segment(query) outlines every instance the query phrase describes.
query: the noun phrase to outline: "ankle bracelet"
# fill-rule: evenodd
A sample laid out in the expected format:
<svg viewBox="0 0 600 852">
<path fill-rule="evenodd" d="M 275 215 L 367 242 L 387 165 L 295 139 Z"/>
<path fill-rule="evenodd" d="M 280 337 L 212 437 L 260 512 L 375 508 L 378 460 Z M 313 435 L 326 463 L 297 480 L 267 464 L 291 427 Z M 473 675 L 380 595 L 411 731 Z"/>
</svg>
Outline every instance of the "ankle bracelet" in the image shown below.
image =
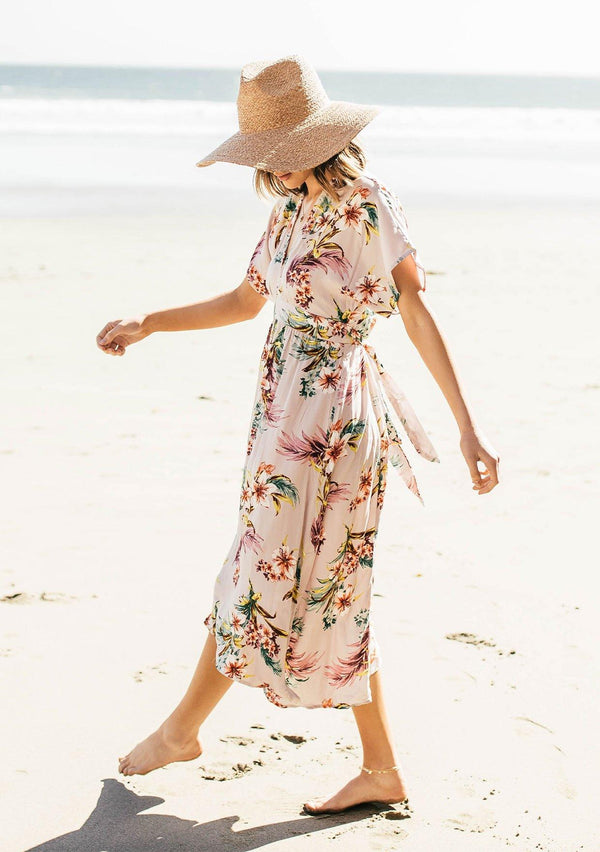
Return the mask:
<svg viewBox="0 0 600 852">
<path fill-rule="evenodd" d="M 390 772 L 399 770 L 401 766 L 394 766 L 390 768 L 378 770 L 379 769 L 369 769 L 362 765 L 361 769 L 369 774 L 377 773 L 377 774 Z"/>
</svg>

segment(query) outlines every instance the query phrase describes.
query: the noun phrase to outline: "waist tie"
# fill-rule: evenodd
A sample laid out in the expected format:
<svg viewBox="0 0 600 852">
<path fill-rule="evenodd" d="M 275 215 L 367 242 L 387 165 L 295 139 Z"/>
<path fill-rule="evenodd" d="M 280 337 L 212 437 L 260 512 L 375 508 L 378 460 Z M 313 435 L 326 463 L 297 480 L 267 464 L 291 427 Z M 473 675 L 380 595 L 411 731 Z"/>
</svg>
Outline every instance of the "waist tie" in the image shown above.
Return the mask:
<svg viewBox="0 0 600 852">
<path fill-rule="evenodd" d="M 406 396 L 392 377 L 384 368 L 373 347 L 363 341 L 377 320 L 373 313 L 366 310 L 359 323 L 349 321 L 351 316 L 345 312 L 336 319 L 312 315 L 301 309 L 289 310 L 279 303 L 275 305 L 274 320 L 289 326 L 297 333 L 303 334 L 318 340 L 330 340 L 339 345 L 358 345 L 362 347 L 375 369 L 372 374 L 380 393 L 385 414 L 385 429 L 390 462 L 400 475 L 411 492 L 424 504 L 411 466 L 402 448 L 402 442 L 392 416 L 392 410 L 397 414 L 399 421 L 417 452 L 427 460 L 440 463 L 440 457 Z"/>
<path fill-rule="evenodd" d="M 407 397 L 390 374 L 384 368 L 372 346 L 362 341 L 362 346 L 375 365 L 380 382 L 380 391 L 384 401 L 384 406 L 389 410 L 389 406 L 386 401 L 390 403 L 411 442 L 419 454 L 429 461 L 440 462 L 437 451 L 424 429 Z M 401 446 L 402 442 L 392 421 L 386 415 L 386 430 L 390 452 L 389 460 L 398 472 L 411 492 L 415 494 L 423 506 L 424 501 L 420 493 L 416 479 L 409 462 Z"/>
</svg>

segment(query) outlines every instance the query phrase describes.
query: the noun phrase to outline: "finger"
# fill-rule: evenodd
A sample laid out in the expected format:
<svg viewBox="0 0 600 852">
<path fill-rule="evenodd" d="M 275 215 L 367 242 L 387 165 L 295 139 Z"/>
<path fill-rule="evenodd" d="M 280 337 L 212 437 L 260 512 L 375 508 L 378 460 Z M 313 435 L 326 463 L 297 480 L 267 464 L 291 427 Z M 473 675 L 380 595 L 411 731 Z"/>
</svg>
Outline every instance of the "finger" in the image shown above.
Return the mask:
<svg viewBox="0 0 600 852">
<path fill-rule="evenodd" d="M 489 467 L 489 477 L 492 487 L 497 484 L 499 480 L 498 471 L 498 462 L 499 460 L 492 457 L 491 456 L 488 463 Z"/>
<path fill-rule="evenodd" d="M 487 493 L 493 489 L 496 486 L 497 482 L 492 479 L 490 479 L 482 488 L 479 493 Z"/>
<path fill-rule="evenodd" d="M 118 352 L 125 348 L 120 344 L 119 344 L 113 340 L 113 341 L 103 344 L 98 344 L 99 348 L 106 352 Z"/>
<path fill-rule="evenodd" d="M 97 335 L 96 338 L 98 341 L 102 338 L 103 338 L 106 333 L 110 328 L 111 327 L 111 323 L 110 322 L 105 325 Z"/>
<path fill-rule="evenodd" d="M 110 331 L 117 323 L 117 321 L 109 321 L 101 330 L 98 334 L 96 338 L 98 342 L 105 337 L 108 331 Z"/>
<path fill-rule="evenodd" d="M 99 343 L 103 345 L 110 344 L 119 333 L 119 329 L 120 321 L 111 321 L 105 328 L 106 330 L 99 340 Z"/>
<path fill-rule="evenodd" d="M 118 332 L 113 328 L 106 333 L 104 337 L 101 341 L 101 345 L 111 345 Z"/>
<path fill-rule="evenodd" d="M 481 475 L 477 465 L 477 459 L 472 458 L 467 460 L 467 462 L 471 476 L 472 482 L 475 484 L 481 484 Z"/>
</svg>

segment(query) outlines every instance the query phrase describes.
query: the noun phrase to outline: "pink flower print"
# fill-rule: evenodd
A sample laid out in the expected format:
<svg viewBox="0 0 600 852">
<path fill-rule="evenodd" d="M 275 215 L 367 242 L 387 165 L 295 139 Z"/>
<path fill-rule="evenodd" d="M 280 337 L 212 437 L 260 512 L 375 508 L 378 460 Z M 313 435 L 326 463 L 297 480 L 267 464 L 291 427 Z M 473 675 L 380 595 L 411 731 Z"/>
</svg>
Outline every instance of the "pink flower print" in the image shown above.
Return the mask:
<svg viewBox="0 0 600 852">
<path fill-rule="evenodd" d="M 269 686 L 265 684 L 263 687 L 264 692 L 268 700 L 275 705 L 279 707 L 287 707 L 282 701 L 279 695 Z"/>
<path fill-rule="evenodd" d="M 353 547 L 349 547 L 344 557 L 342 565 L 344 572 L 347 577 L 356 572 L 357 568 L 359 567 L 360 561 L 359 555 Z"/>
<path fill-rule="evenodd" d="M 241 659 L 230 658 L 227 662 L 224 669 L 224 674 L 229 677 L 238 678 L 243 677 L 243 671 L 246 666 L 246 661 L 243 654 Z"/>
<path fill-rule="evenodd" d="M 351 606 L 352 600 L 352 595 L 353 589 L 348 589 L 339 593 L 335 600 L 334 604 L 337 609 L 339 613 L 343 612 Z"/>
<path fill-rule="evenodd" d="M 323 211 L 319 208 L 317 208 L 317 211 L 314 217 L 314 224 L 316 228 L 325 228 L 329 226 L 333 223 L 334 217 L 331 211 Z"/>
<path fill-rule="evenodd" d="M 353 228 L 362 233 L 363 225 L 363 220 L 368 216 L 362 205 L 362 196 L 357 197 L 354 193 L 340 209 L 340 217 L 346 228 Z"/>
<path fill-rule="evenodd" d="M 257 471 L 252 488 L 252 494 L 257 503 L 264 505 L 268 502 L 267 498 L 272 491 L 271 483 L 267 480 L 274 470 L 274 465 L 261 463 L 257 469 Z"/>
<path fill-rule="evenodd" d="M 295 300 L 298 305 L 304 309 L 308 308 L 310 304 L 313 300 L 312 289 L 309 283 L 301 284 L 296 288 L 295 295 Z"/>
<path fill-rule="evenodd" d="M 318 384 L 322 390 L 336 389 L 338 385 L 341 373 L 340 368 L 333 371 L 325 371 L 321 373 L 318 379 Z"/>
<path fill-rule="evenodd" d="M 295 560 L 293 556 L 293 551 L 283 544 L 272 554 L 273 563 L 277 571 L 277 579 L 291 579 L 291 573 L 293 568 L 295 568 Z"/>
<path fill-rule="evenodd" d="M 268 296 L 268 290 L 265 279 L 254 265 L 251 265 L 247 271 L 246 276 L 249 282 L 254 289 L 262 295 Z"/>
<path fill-rule="evenodd" d="M 330 322 L 329 326 L 331 334 L 341 336 L 345 335 L 347 327 L 347 323 L 343 321 L 335 319 Z"/>
<path fill-rule="evenodd" d="M 254 497 L 258 503 L 264 502 L 268 494 L 268 486 L 265 480 L 266 478 L 261 479 L 256 479 L 253 485 L 252 493 Z"/>
<path fill-rule="evenodd" d="M 267 579 L 272 580 L 276 579 L 276 575 L 272 563 L 266 560 L 261 559 L 257 563 L 256 567 Z"/>
<path fill-rule="evenodd" d="M 378 295 L 384 288 L 380 283 L 381 279 L 368 274 L 367 274 L 356 283 L 356 295 L 360 300 L 362 304 L 371 304 L 380 302 Z"/>
<path fill-rule="evenodd" d="M 249 620 L 244 628 L 244 634 L 247 644 L 255 648 L 260 648 L 261 644 L 261 638 L 256 624 L 253 620 Z"/>
<path fill-rule="evenodd" d="M 297 681 L 306 681 L 310 675 L 318 669 L 318 663 L 323 652 L 298 652 L 296 647 L 299 637 L 298 633 L 292 631 L 285 659 L 285 666 L 287 673 Z"/>
<path fill-rule="evenodd" d="M 362 636 L 356 643 L 353 643 L 348 647 L 354 649 L 346 658 L 338 658 L 338 662 L 325 667 L 325 672 L 330 684 L 337 688 L 350 683 L 358 676 L 360 676 L 368 672 L 369 664 L 369 628 L 367 625 Z"/>
<path fill-rule="evenodd" d="M 370 492 L 371 491 L 373 478 L 372 470 L 370 468 L 363 471 L 359 479 L 358 488 L 358 492 L 354 498 L 350 502 L 349 506 L 350 510 L 355 508 L 366 499 Z"/>
<path fill-rule="evenodd" d="M 230 620 L 231 626 L 233 631 L 237 632 L 241 629 L 242 625 L 242 619 L 238 613 L 233 613 Z"/>
<path fill-rule="evenodd" d="M 300 285 L 305 285 L 310 284 L 311 277 L 310 276 L 310 272 L 306 269 L 301 267 L 297 267 L 294 272 L 294 280 Z"/>
<path fill-rule="evenodd" d="M 360 543 L 358 551 L 358 555 L 360 559 L 369 561 L 372 559 L 374 551 L 374 542 L 370 539 L 365 539 Z"/>
<path fill-rule="evenodd" d="M 349 436 L 341 437 L 340 432 L 336 429 L 331 432 L 329 439 L 329 444 L 325 449 L 323 454 L 324 466 L 324 473 L 331 473 L 336 462 L 345 454 Z M 338 425 L 341 426 L 341 421 Z"/>
<path fill-rule="evenodd" d="M 257 475 L 263 473 L 272 474 L 276 467 L 272 464 L 264 462 L 261 462 L 257 469 Z"/>
</svg>

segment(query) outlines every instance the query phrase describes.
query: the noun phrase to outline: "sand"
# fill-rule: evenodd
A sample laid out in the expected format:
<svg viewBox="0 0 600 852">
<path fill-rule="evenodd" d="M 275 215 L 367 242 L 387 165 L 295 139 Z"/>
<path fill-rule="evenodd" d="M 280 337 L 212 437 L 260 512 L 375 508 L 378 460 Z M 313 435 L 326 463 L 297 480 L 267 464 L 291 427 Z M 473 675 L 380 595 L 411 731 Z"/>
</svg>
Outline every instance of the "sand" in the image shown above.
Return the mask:
<svg viewBox="0 0 600 852">
<path fill-rule="evenodd" d="M 204 754 L 195 761 L 124 779 L 117 771 L 117 758 L 158 725 L 183 694 L 204 640 L 213 582 L 233 535 L 258 356 L 270 319 L 269 303 L 253 322 L 202 332 L 154 335 L 114 359 L 95 347 L 95 335 L 108 320 L 193 301 L 238 285 L 268 210 L 246 192 L 224 227 L 224 198 L 202 213 L 190 198 L 164 192 L 145 213 L 145 194 L 109 196 L 94 207 L 82 189 L 36 218 L 23 211 L 0 222 L 3 424 L 0 459 L 4 498 L 0 576 L 0 664 L 3 740 L 0 782 L 3 850 L 356 849 L 457 852 L 506 850 L 565 852 L 600 850 L 595 784 L 600 756 L 598 705 L 600 665 L 596 569 L 598 380 L 595 341 L 598 310 L 598 207 L 593 204 L 423 201 L 409 204 L 409 224 L 429 274 L 427 299 L 447 338 L 474 414 L 501 457 L 501 485 L 485 497 L 473 493 L 450 409 L 406 335 L 400 317 L 380 321 L 369 342 L 408 395 L 441 455 L 440 466 L 410 454 L 426 504 L 423 508 L 392 471 L 376 551 L 375 621 L 384 658 L 385 689 L 414 814 L 403 820 L 388 809 L 367 807 L 339 816 L 310 817 L 299 813 L 304 800 L 337 789 L 361 763 L 351 711 L 277 709 L 257 690 L 235 684 L 203 728 Z"/>
</svg>

